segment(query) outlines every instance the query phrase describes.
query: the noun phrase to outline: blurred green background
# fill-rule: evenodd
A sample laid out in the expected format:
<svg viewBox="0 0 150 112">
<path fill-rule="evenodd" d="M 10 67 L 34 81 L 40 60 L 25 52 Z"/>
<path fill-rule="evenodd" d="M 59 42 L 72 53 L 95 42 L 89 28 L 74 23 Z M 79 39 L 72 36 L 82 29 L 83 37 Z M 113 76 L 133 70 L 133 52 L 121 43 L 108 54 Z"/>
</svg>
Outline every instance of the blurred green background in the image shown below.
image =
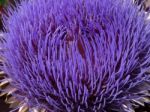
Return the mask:
<svg viewBox="0 0 150 112">
<path fill-rule="evenodd" d="M 1 21 L 1 17 L 4 12 L 5 8 L 7 8 L 7 7 L 9 4 L 14 4 L 15 2 L 14 1 L 19 1 L 19 0 L 0 0 L 0 31 L 2 31 L 3 28 L 2 21 Z M 21 1 L 21 0 L 20 0 Z"/>
<path fill-rule="evenodd" d="M 1 14 L 2 16 L 3 9 L 6 5 L 8 2 L 8 0 L 0 0 L 0 31 L 1 31 L 3 27 L 1 19 Z"/>
</svg>

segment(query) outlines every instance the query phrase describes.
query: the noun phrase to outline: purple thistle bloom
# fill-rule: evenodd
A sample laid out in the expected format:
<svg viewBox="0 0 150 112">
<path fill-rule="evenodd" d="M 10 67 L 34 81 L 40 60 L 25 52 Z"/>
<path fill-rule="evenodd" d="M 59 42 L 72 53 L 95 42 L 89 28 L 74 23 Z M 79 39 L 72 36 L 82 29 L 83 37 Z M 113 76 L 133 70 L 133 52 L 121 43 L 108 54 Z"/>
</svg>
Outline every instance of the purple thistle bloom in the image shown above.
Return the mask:
<svg viewBox="0 0 150 112">
<path fill-rule="evenodd" d="M 49 112 L 108 112 L 114 110 L 119 112 L 130 111 L 135 103 L 137 101 L 146 96 L 148 90 L 150 90 L 150 77 L 149 73 L 150 65 L 150 23 L 145 13 L 141 11 L 129 0 L 31 0 L 33 1 L 24 0 L 17 9 L 9 9 L 8 15 L 4 20 L 6 32 L 5 37 L 5 42 L 3 46 L 5 50 L 2 54 L 5 60 L 3 69 L 13 81 L 10 84 L 19 90 L 14 95 L 20 99 L 28 99 L 27 103 L 30 106 L 44 108 Z"/>
</svg>

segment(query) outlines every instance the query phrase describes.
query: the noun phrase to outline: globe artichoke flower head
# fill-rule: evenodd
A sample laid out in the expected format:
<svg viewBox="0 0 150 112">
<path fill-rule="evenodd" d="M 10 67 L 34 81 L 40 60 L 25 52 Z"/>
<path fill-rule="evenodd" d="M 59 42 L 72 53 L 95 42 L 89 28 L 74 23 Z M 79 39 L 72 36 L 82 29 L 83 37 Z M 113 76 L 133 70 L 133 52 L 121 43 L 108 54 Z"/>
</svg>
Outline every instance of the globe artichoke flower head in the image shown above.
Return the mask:
<svg viewBox="0 0 150 112">
<path fill-rule="evenodd" d="M 12 96 L 17 98 L 21 102 L 30 108 L 44 109 L 48 112 L 110 112 L 114 111 L 123 112 L 132 112 L 134 108 L 148 100 L 150 85 L 150 77 L 149 73 L 150 65 L 150 23 L 144 11 L 139 11 L 138 7 L 133 4 L 131 0 L 24 0 L 15 8 L 9 8 L 7 15 L 3 17 L 3 19 L 5 26 L 5 42 L 3 42 L 2 46 L 4 50 L 1 54 L 4 60 L 2 69 L 11 80 L 10 85 L 17 89 L 12 94 Z"/>
</svg>

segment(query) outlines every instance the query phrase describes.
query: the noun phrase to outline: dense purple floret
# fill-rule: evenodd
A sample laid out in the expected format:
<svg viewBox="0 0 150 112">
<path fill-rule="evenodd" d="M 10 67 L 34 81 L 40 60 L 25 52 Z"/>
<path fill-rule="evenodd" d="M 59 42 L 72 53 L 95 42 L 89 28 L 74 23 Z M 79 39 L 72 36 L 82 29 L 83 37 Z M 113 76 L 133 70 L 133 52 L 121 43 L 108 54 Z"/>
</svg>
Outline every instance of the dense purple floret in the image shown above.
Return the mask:
<svg viewBox="0 0 150 112">
<path fill-rule="evenodd" d="M 4 67 L 3 69 L 13 81 L 11 84 L 19 90 L 15 95 L 19 98 L 29 98 L 28 104 L 31 106 L 36 106 L 46 108 L 48 112 L 103 112 L 115 109 L 120 112 L 127 106 L 130 106 L 130 102 L 141 97 L 146 90 L 150 90 L 149 86 L 144 88 L 143 85 L 148 85 L 150 78 L 148 70 L 150 69 L 150 53 L 149 49 L 150 45 L 150 22 L 146 19 L 146 15 L 142 11 L 140 12 L 134 4 L 129 0 L 34 0 L 30 1 L 26 0 L 19 5 L 17 9 L 10 9 L 8 15 L 4 20 L 6 32 L 5 37 L 6 42 L 3 45 L 5 50 L 2 54 L 5 60 Z"/>
</svg>

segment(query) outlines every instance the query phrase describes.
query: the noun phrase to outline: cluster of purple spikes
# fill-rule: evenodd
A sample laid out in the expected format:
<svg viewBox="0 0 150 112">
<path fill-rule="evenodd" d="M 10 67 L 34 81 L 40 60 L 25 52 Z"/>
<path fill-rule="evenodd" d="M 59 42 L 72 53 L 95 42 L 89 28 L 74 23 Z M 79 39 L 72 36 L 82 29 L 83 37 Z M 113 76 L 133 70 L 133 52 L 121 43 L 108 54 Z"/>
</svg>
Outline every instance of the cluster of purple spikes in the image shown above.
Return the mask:
<svg viewBox="0 0 150 112">
<path fill-rule="evenodd" d="M 145 91 L 150 90 L 149 82 L 150 78 L 149 72 L 150 66 L 150 22 L 146 19 L 147 17 L 144 12 L 138 10 L 138 8 L 129 0 L 29 0 L 25 0 L 19 5 L 17 9 L 10 8 L 7 15 L 4 20 L 5 28 L 6 32 L 5 37 L 6 42 L 2 46 L 5 50 L 1 55 L 4 57 L 5 61 L 3 69 L 13 81 L 11 84 L 19 90 L 15 95 L 21 99 L 27 98 L 30 106 L 45 108 L 49 112 L 108 112 L 114 110 L 121 112 L 124 112 L 126 106 L 130 108 L 132 105 L 131 101 L 143 97 Z M 142 85 L 147 85 L 146 87 Z"/>
</svg>

